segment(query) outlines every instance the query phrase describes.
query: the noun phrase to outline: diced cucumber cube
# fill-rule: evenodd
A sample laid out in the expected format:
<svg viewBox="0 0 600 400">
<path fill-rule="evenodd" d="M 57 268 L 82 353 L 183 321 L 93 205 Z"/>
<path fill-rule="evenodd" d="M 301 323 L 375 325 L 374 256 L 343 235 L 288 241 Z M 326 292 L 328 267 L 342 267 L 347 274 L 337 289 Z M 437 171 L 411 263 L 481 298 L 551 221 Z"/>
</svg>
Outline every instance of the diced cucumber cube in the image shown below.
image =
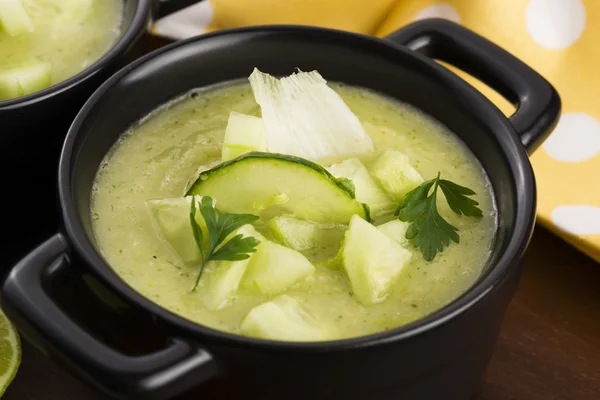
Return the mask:
<svg viewBox="0 0 600 400">
<path fill-rule="evenodd" d="M 220 310 L 230 305 L 236 297 L 242 279 L 249 263 L 254 254 L 252 252 L 249 259 L 237 261 L 213 261 L 209 262 L 202 276 L 200 285 L 202 286 L 201 291 L 204 305 L 211 310 Z M 245 225 L 234 232 L 233 235 L 241 234 L 245 237 L 252 236 L 260 240 L 266 240 L 250 225 Z"/>
<path fill-rule="evenodd" d="M 51 74 L 52 68 L 50 63 L 41 63 L 34 65 L 15 71 L 23 95 L 27 95 L 41 90 L 51 86 Z"/>
<path fill-rule="evenodd" d="M 266 151 L 267 147 L 265 128 L 262 118 L 256 117 L 235 112 L 231 112 L 229 118 L 224 138 L 222 153 L 222 161 L 226 161 L 237 157 L 248 152 L 255 151 Z"/>
<path fill-rule="evenodd" d="M 0 101 L 11 99 L 34 93 L 51 86 L 51 65 L 48 63 L 37 64 L 1 73 L 0 74 Z"/>
<path fill-rule="evenodd" d="M 282 292 L 299 281 L 305 279 L 311 275 L 315 269 L 308 259 L 298 252 L 294 250 L 270 241 L 262 241 L 257 247 L 257 252 L 252 256 L 246 274 L 241 285 L 249 290 L 256 291 L 268 295 L 274 295 Z"/>
<path fill-rule="evenodd" d="M 408 157 L 404 154 L 395 150 L 386 150 L 378 159 L 374 164 L 371 170 L 372 174 L 376 177 L 383 188 L 397 200 L 401 200 L 408 192 L 422 183 L 423 179 L 417 170 L 411 165 Z"/>
<path fill-rule="evenodd" d="M 305 306 L 296 299 L 286 295 L 281 295 L 270 301 L 262 304 L 252 309 L 249 313 L 243 320 L 240 326 L 241 333 L 251 336 L 266 339 L 292 341 L 319 341 L 326 340 L 332 337 L 330 328 L 320 322 L 306 310 Z"/>
<path fill-rule="evenodd" d="M 164 240 L 171 250 L 186 264 L 194 264 L 200 262 L 200 252 L 194 238 L 190 220 L 190 211 L 192 196 L 188 196 L 183 198 L 172 198 L 150 199 L 145 201 L 156 231 Z M 198 211 L 196 215 L 196 220 L 204 230 L 205 225 L 200 213 Z M 202 196 L 195 196 L 198 202 Z"/>
<path fill-rule="evenodd" d="M 311 221 L 307 221 L 285 216 L 279 216 L 271 219 L 268 224 L 269 229 L 274 238 L 279 242 L 284 245 L 298 251 L 302 251 L 309 250 L 318 246 L 322 237 L 322 229 L 320 225 Z"/>
<path fill-rule="evenodd" d="M 375 216 L 385 212 L 392 211 L 395 205 L 389 196 L 384 192 L 370 175 L 365 166 L 357 158 L 352 158 L 331 166 L 327 170 L 338 178 L 346 178 L 351 180 L 355 187 L 355 193 L 356 199 L 360 202 L 365 203 L 369 206 L 372 216 Z"/>
<path fill-rule="evenodd" d="M 33 22 L 22 5 L 21 0 L 0 0 L 0 26 L 9 36 L 15 36 L 26 33 L 33 32 L 34 28 Z"/>
<path fill-rule="evenodd" d="M 345 239 L 342 251 L 342 262 L 354 293 L 359 301 L 366 305 L 378 303 L 384 301 L 390 293 L 392 285 L 398 278 L 413 254 L 375 227 L 358 216 L 354 216 L 351 220 Z"/>
<path fill-rule="evenodd" d="M 22 92 L 17 78 L 14 74 L 8 73 L 2 73 L 0 76 L 0 101 L 3 101 L 15 98 L 22 97 Z"/>
<path fill-rule="evenodd" d="M 398 220 L 392 220 L 377 227 L 378 230 L 382 232 L 395 241 L 400 244 L 406 247 L 409 243 L 405 236 L 410 223 Z"/>
</svg>

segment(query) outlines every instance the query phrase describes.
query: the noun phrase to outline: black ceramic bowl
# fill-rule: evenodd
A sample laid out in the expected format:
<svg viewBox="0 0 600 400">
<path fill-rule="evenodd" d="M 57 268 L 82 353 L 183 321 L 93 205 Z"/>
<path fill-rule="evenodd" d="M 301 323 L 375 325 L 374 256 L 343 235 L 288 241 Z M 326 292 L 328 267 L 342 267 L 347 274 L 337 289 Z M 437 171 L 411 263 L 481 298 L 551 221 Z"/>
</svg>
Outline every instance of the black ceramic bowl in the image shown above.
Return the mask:
<svg viewBox="0 0 600 400">
<path fill-rule="evenodd" d="M 345 399 L 466 400 L 472 396 L 491 356 L 502 319 L 521 272 L 520 263 L 534 227 L 536 204 L 535 180 L 526 150 L 535 148 L 552 129 L 560 113 L 560 97 L 546 80 L 502 49 L 458 25 L 439 20 L 417 22 L 383 39 L 318 28 L 281 26 L 247 28 L 210 34 L 167 46 L 131 64 L 107 81 L 84 106 L 68 133 L 59 168 L 59 189 L 64 229 L 35 250 L 13 268 L 3 284 L 2 305 L 24 336 L 82 377 L 115 396 L 126 398 L 167 398 L 231 369 L 242 372 L 236 385 L 242 388 L 246 398 L 309 399 Z M 369 88 L 413 105 L 445 124 L 472 150 L 489 175 L 498 206 L 498 230 L 487 268 L 475 285 L 448 306 L 415 323 L 386 332 L 360 338 L 319 343 L 290 343 L 248 338 L 207 328 L 179 317 L 142 297 L 115 274 L 96 249 L 90 221 L 90 194 L 94 176 L 103 157 L 124 130 L 158 106 L 192 89 L 248 76 L 254 67 L 273 74 L 289 74 L 297 67 L 303 70 L 318 69 L 327 79 Z M 141 356 L 126 355 L 108 346 L 66 313 L 52 297 L 53 289 L 64 276 L 70 264 L 75 264 L 97 278 L 110 291 L 142 313 L 148 314 L 172 337 L 162 351 Z M 517 112 L 508 120 L 492 103 L 456 75 L 425 56 L 435 57 L 460 67 L 492 86 L 517 106 Z"/>
<path fill-rule="evenodd" d="M 59 219 L 55 200 L 56 194 L 56 170 L 61 146 L 69 126 L 84 103 L 98 86 L 123 65 L 123 59 L 145 31 L 152 15 L 163 16 L 200 0 L 124 0 L 124 4 L 120 36 L 111 49 L 92 65 L 78 74 L 51 87 L 27 96 L 0 102 L 0 147 L 3 151 L 0 160 L 0 180 L 4 189 L 0 207 L 4 211 L 3 228 L 9 237 L 0 260 L 0 266 L 8 266 L 15 262 L 27 249 L 36 244 L 56 228 Z"/>
</svg>

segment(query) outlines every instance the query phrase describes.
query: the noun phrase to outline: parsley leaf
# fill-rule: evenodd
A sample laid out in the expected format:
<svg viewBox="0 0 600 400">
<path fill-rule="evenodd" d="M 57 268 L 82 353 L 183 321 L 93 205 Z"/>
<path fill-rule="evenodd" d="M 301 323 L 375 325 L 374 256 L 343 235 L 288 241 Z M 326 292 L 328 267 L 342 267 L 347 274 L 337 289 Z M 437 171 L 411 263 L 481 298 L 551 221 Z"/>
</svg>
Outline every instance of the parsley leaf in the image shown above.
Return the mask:
<svg viewBox="0 0 600 400">
<path fill-rule="evenodd" d="M 190 210 L 190 221 L 195 241 L 200 251 L 201 257 L 200 265 L 197 277 L 192 290 L 195 290 L 200 280 L 205 267 L 208 261 L 224 260 L 231 261 L 237 261 L 246 259 L 250 257 L 249 253 L 255 252 L 259 241 L 253 237 L 245 237 L 241 234 L 237 234 L 228 240 L 226 240 L 233 232 L 244 225 L 254 223 L 259 217 L 251 214 L 231 214 L 223 213 L 214 207 L 212 198 L 208 196 L 204 196 L 200 201 L 200 212 L 206 225 L 206 239 L 202 228 L 196 220 L 197 206 L 195 197 L 192 198 Z"/>
<path fill-rule="evenodd" d="M 433 260 L 438 252 L 442 252 L 451 242 L 459 243 L 458 229 L 449 223 L 438 213 L 437 204 L 437 190 L 441 189 L 450 208 L 459 215 L 482 217 L 482 212 L 478 202 L 468 197 L 477 194 L 472 190 L 447 180 L 440 179 L 439 171 L 437 177 L 424 182 L 416 188 L 407 193 L 400 203 L 395 213 L 401 221 L 411 222 L 405 234 L 406 239 L 411 240 L 415 248 L 419 248 L 425 260 L 429 261 Z"/>
</svg>

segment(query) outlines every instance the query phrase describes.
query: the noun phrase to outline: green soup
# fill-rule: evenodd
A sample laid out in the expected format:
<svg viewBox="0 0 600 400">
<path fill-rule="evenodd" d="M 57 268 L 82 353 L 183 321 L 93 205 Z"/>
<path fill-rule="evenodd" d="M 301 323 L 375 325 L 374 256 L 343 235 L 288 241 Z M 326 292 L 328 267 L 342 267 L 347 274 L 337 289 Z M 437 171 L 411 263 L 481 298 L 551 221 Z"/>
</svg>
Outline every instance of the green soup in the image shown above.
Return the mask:
<svg viewBox="0 0 600 400">
<path fill-rule="evenodd" d="M 208 169 L 220 162 L 222 142 L 230 111 L 259 116 L 260 112 L 248 84 L 235 84 L 197 93 L 175 101 L 146 117 L 124 134 L 107 156 L 97 174 L 92 201 L 93 226 L 99 248 L 107 261 L 128 284 L 154 302 L 194 322 L 227 332 L 240 333 L 240 323 L 252 308 L 269 300 L 269 296 L 241 292 L 230 306 L 217 311 L 207 309 L 202 302 L 202 281 L 196 292 L 190 291 L 198 269 L 182 263 L 156 234 L 145 203 L 148 198 L 183 196 L 188 182 L 197 174 L 198 169 Z M 387 299 L 377 304 L 363 305 L 355 297 L 343 271 L 328 268 L 325 261 L 337 253 L 344 236 L 344 228 L 332 229 L 318 248 L 303 252 L 317 269 L 311 276 L 288 289 L 286 294 L 302 301 L 316 319 L 334 327 L 334 338 L 356 337 L 395 328 L 428 315 L 460 296 L 478 279 L 487 261 L 496 226 L 493 198 L 486 177 L 477 161 L 461 142 L 444 127 L 411 107 L 363 89 L 333 84 L 334 88 L 358 117 L 374 143 L 375 153 L 361 160 L 368 168 L 385 149 L 397 149 L 406 154 L 423 177 L 432 178 L 441 170 L 444 177 L 474 190 L 483 213 L 483 218 L 467 218 L 453 214 L 445 202 L 438 201 L 439 213 L 460 230 L 460 244 L 451 244 L 431 262 L 426 262 L 417 250 Z M 375 226 L 394 217 L 389 213 L 374 220 Z M 257 229 L 269 239 L 273 239 L 266 227 L 258 225 Z"/>
<path fill-rule="evenodd" d="M 21 0 L 22 6 L 30 19 L 33 30 L 12 36 L 0 25 L 0 101 L 24 95 L 61 82 L 79 73 L 97 61 L 113 44 L 119 33 L 123 5 L 121 0 Z M 16 83 L 14 87 L 10 85 L 22 71 L 26 71 L 28 82 Z"/>
</svg>

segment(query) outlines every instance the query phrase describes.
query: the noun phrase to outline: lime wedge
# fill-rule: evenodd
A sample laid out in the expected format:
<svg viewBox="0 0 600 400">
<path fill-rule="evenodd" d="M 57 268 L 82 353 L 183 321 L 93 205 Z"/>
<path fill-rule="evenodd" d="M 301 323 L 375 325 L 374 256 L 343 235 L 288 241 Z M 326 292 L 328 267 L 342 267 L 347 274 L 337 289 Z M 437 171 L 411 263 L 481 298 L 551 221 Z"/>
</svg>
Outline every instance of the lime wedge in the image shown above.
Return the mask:
<svg viewBox="0 0 600 400">
<path fill-rule="evenodd" d="M 13 326 L 1 310 L 0 311 L 0 398 L 15 376 L 21 361 L 21 348 L 18 334 Z"/>
</svg>

